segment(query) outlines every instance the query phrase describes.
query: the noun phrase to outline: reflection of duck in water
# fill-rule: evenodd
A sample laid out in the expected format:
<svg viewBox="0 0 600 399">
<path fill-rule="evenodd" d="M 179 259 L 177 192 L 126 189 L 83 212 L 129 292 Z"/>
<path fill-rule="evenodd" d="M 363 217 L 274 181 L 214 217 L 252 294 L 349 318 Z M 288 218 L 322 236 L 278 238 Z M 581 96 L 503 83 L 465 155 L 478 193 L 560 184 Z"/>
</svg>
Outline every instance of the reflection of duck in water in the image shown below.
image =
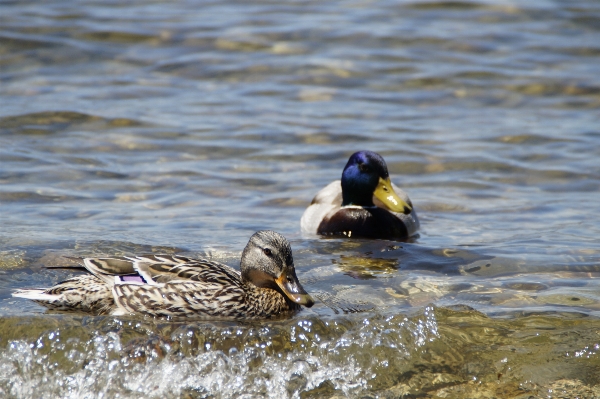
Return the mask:
<svg viewBox="0 0 600 399">
<path fill-rule="evenodd" d="M 414 234 L 419 228 L 419 221 L 411 202 L 406 193 L 391 183 L 386 163 L 379 154 L 369 151 L 361 151 L 353 154 L 344 168 L 341 181 L 334 181 L 318 192 L 311 204 L 304 213 L 301 220 L 302 231 L 307 234 L 340 235 L 351 237 L 394 239 L 406 238 Z"/>
<path fill-rule="evenodd" d="M 269 317 L 286 311 L 300 309 L 300 305 L 310 307 L 315 303 L 298 281 L 295 270 L 290 245 L 282 235 L 272 231 L 259 231 L 251 237 L 241 256 L 241 273 L 223 264 L 205 259 L 193 259 L 176 255 L 158 255 L 106 258 L 84 258 L 81 263 L 91 274 L 71 278 L 49 289 L 33 289 L 16 291 L 13 296 L 27 298 L 53 309 L 117 314 L 140 313 L 153 316 L 180 317 L 217 317 L 240 318 Z"/>
</svg>

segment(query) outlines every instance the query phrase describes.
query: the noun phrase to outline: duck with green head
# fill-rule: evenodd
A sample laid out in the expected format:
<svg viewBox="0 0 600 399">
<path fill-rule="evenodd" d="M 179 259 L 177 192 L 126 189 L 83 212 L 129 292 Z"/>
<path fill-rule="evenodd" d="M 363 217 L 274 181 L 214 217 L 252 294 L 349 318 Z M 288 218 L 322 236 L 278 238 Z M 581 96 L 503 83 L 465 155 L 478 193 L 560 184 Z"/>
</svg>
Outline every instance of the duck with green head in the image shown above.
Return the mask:
<svg viewBox="0 0 600 399">
<path fill-rule="evenodd" d="M 419 227 L 419 220 L 408 195 L 391 182 L 386 164 L 381 155 L 371 151 L 360 151 L 351 155 L 343 171 L 341 180 L 334 181 L 317 193 L 311 204 L 304 213 L 301 220 L 302 232 L 306 234 L 331 235 L 350 237 L 389 239 L 404 239 L 415 234 Z"/>
<path fill-rule="evenodd" d="M 25 289 L 14 292 L 12 296 L 30 299 L 54 310 L 69 310 L 116 315 L 134 313 L 160 317 L 185 318 L 230 318 L 241 319 L 264 318 L 299 309 L 303 306 L 310 307 L 315 303 L 301 285 L 296 275 L 291 248 L 288 241 L 281 235 L 272 231 L 259 231 L 252 236 L 242 254 L 239 272 L 224 264 L 206 259 L 194 259 L 178 255 L 151 255 L 118 257 L 84 258 L 79 261 L 89 273 L 69 279 L 47 289 Z"/>
</svg>

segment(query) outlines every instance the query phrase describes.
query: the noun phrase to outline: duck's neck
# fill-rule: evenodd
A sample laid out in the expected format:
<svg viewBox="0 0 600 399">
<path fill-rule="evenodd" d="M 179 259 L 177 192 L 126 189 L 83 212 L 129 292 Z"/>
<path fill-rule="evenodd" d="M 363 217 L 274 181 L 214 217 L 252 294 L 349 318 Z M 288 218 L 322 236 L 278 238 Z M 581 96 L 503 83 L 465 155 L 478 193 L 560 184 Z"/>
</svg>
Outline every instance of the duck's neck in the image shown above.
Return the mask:
<svg viewBox="0 0 600 399">
<path fill-rule="evenodd" d="M 353 205 L 365 207 L 373 207 L 374 205 L 372 197 L 373 197 L 373 190 L 366 189 L 366 190 L 360 188 L 358 184 L 353 184 L 353 182 L 344 182 L 342 179 L 342 206 L 348 206 Z"/>
<path fill-rule="evenodd" d="M 351 165 L 350 167 L 347 166 L 344 170 L 341 177 L 342 197 L 342 206 L 356 205 L 357 206 L 370 207 L 374 206 L 373 199 L 373 193 L 377 185 L 378 179 L 374 176 L 361 173 L 355 165 Z"/>
<path fill-rule="evenodd" d="M 267 315 L 272 315 L 287 311 L 300 309 L 301 306 L 291 301 L 282 293 L 278 289 L 257 287 L 257 286 L 250 282 L 243 282 L 246 286 L 246 291 L 249 297 L 248 302 L 254 305 L 256 309 Z"/>
</svg>

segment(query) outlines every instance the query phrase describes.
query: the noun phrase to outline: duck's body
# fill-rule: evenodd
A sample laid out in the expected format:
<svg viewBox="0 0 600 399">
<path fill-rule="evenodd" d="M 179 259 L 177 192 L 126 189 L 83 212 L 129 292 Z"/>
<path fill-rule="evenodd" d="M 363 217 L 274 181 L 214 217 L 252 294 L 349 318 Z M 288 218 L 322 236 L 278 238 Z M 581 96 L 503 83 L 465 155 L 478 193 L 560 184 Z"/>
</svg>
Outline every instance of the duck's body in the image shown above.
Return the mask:
<svg viewBox="0 0 600 399">
<path fill-rule="evenodd" d="M 331 183 L 317 193 L 311 204 L 304 213 L 301 220 L 301 229 L 305 234 L 330 235 L 336 235 L 349 237 L 401 239 L 414 235 L 419 228 L 419 221 L 414 207 L 408 215 L 400 212 L 393 212 L 386 208 L 384 204 L 375 200 L 376 205 L 366 207 L 357 205 L 342 206 L 342 196 L 341 181 L 339 180 Z M 410 203 L 407 194 L 392 183 L 393 189 L 399 197 Z"/>
<path fill-rule="evenodd" d="M 301 220 L 301 228 L 304 234 L 333 235 L 352 237 L 391 239 L 403 239 L 415 234 L 419 227 L 418 217 L 407 194 L 402 190 L 390 182 L 386 164 L 381 155 L 368 151 L 362 151 L 352 155 L 343 171 L 342 179 L 331 183 L 317 193 L 311 204 L 304 213 Z"/>
<path fill-rule="evenodd" d="M 242 255 L 241 273 L 227 265 L 204 259 L 196 259 L 175 255 L 158 255 L 105 258 L 84 258 L 81 263 L 91 274 L 75 277 L 65 281 L 49 289 L 23 290 L 15 292 L 13 296 L 31 299 L 52 309 L 75 310 L 104 314 L 140 313 L 158 317 L 193 318 L 217 317 L 232 318 L 256 318 L 272 316 L 283 312 L 300 309 L 300 305 L 310 307 L 314 302 L 301 286 L 296 277 L 290 246 L 286 239 L 277 233 L 268 231 L 261 231 L 252 236 Z"/>
</svg>

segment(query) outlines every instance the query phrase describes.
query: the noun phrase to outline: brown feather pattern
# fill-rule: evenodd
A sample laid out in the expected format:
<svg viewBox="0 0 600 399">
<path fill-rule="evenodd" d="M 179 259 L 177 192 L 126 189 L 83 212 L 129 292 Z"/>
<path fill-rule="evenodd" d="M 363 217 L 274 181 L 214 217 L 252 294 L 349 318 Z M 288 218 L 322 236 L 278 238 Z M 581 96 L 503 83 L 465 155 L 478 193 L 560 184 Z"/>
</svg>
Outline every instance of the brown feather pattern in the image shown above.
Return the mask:
<svg viewBox="0 0 600 399">
<path fill-rule="evenodd" d="M 31 299 L 52 309 L 75 310 L 104 314 L 140 313 L 158 317 L 188 318 L 192 317 L 261 318 L 300 308 L 280 291 L 274 283 L 272 287 L 258 286 L 242 277 L 240 272 L 224 264 L 206 259 L 194 259 L 177 255 L 145 255 L 141 256 L 91 258 L 82 259 L 82 264 L 91 274 L 74 277 L 45 290 L 19 290 L 12 295 Z M 253 235 L 242 256 L 242 270 L 258 269 L 276 278 L 287 270 L 295 275 L 289 244 L 279 233 L 265 231 Z M 274 251 L 281 249 L 281 259 L 275 259 L 264 251 L 267 246 Z M 133 276 L 137 274 L 147 282 L 135 277 L 140 282 L 122 281 L 119 276 Z M 312 306 L 312 298 L 305 306 Z"/>
</svg>

